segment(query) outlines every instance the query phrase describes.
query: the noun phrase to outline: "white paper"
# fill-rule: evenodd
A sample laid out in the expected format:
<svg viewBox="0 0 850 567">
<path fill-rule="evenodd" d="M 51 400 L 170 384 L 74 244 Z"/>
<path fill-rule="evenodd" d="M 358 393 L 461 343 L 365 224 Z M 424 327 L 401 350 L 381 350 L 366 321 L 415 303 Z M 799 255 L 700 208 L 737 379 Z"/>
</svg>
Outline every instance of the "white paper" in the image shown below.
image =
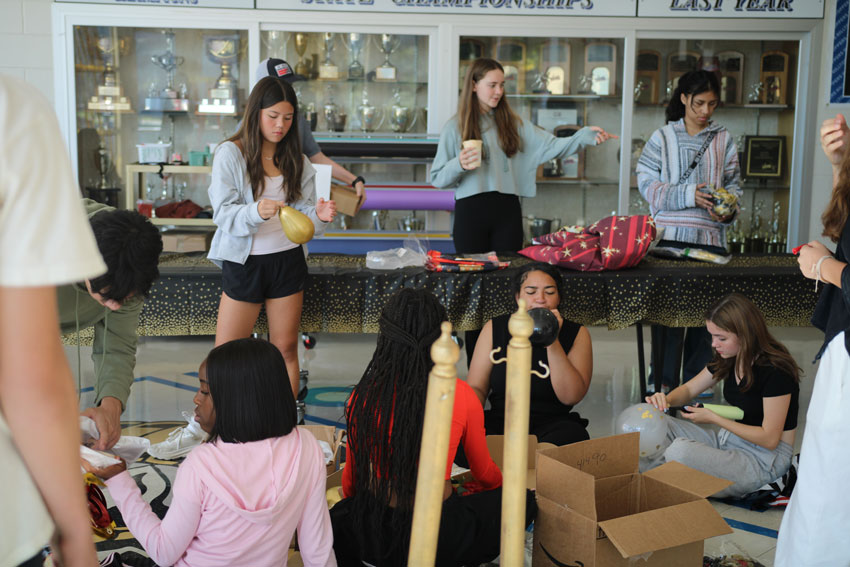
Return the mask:
<svg viewBox="0 0 850 567">
<path fill-rule="evenodd" d="M 330 200 L 330 190 L 332 166 L 324 164 L 311 164 L 316 171 L 315 183 L 316 191 L 316 196 L 317 204 L 319 198 Z"/>
<path fill-rule="evenodd" d="M 94 468 L 102 468 L 121 463 L 119 459 L 111 455 L 94 450 L 82 445 L 80 447 L 80 453 L 81 457 L 90 463 Z"/>
</svg>

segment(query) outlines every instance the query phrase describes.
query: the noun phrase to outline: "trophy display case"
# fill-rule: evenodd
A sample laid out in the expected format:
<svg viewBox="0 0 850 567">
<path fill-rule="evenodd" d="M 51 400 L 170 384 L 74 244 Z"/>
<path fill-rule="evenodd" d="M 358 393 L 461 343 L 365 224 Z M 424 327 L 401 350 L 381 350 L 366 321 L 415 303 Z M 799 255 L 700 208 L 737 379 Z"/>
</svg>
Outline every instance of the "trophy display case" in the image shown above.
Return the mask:
<svg viewBox="0 0 850 567">
<path fill-rule="evenodd" d="M 418 137 L 427 131 L 429 35 L 378 33 L 362 33 L 355 31 L 302 32 L 298 31 L 261 30 L 260 58 L 279 58 L 287 61 L 301 79 L 293 82 L 300 106 L 316 136 L 363 136 Z"/>
<path fill-rule="evenodd" d="M 392 2 L 384 9 L 370 3 L 330 3 L 217 0 L 213 3 L 53 2 L 51 8 L 56 112 L 83 191 L 100 200 L 149 211 L 157 225 L 213 230 L 212 219 L 156 218 L 158 205 L 186 198 L 206 208 L 213 147 L 236 132 L 259 63 L 269 57 L 284 59 L 306 80 L 294 82 L 300 107 L 322 151 L 351 172 L 366 179 L 367 199 L 355 217 L 340 215 L 323 239 L 369 240 L 424 232 L 433 245 L 450 240 L 453 202 L 430 186 L 430 168 L 442 128 L 457 111 L 458 94 L 470 62 L 480 57 L 496 58 L 506 67 L 506 100 L 520 117 L 559 137 L 571 136 L 583 126 L 599 126 L 620 138 L 540 166 L 536 172 L 537 197 L 522 200 L 523 214 L 535 217 L 529 224 L 587 224 L 611 214 L 643 213 L 648 209 L 637 191 L 634 166 L 647 139 L 661 125 L 676 77 L 692 68 L 717 72 L 721 82 L 721 104 L 713 117 L 733 132 L 745 170 L 737 239 L 768 242 L 803 241 L 811 229 L 806 215 L 788 215 L 789 209 L 806 211 L 810 192 L 802 190 L 814 173 L 810 153 L 816 151 L 816 111 L 807 98 L 820 77 L 817 19 L 698 18 L 608 17 L 594 7 L 580 12 L 539 10 L 516 17 L 514 10 L 464 6 Z"/>
<path fill-rule="evenodd" d="M 459 39 L 459 69 L 465 71 L 476 57 L 490 57 L 501 62 L 506 71 L 505 96 L 512 109 L 523 120 L 527 120 L 557 137 L 569 137 L 584 126 L 599 126 L 610 132 L 618 133 L 622 118 L 623 38 L 525 37 L 487 37 L 462 35 Z M 587 149 L 566 158 L 555 159 L 540 166 L 537 171 L 537 197 L 522 200 L 523 213 L 539 221 L 552 216 L 567 225 L 590 223 L 617 210 L 619 183 L 617 171 L 609 165 L 616 161 L 618 142 L 614 140 L 597 148 Z M 459 78 L 459 91 L 464 86 L 465 72 Z"/>
<path fill-rule="evenodd" d="M 653 132 L 665 124 L 665 110 L 680 76 L 689 69 L 702 69 L 717 73 L 720 85 L 720 102 L 711 119 L 724 126 L 732 135 L 738 150 L 743 195 L 740 203 L 741 211 L 727 235 L 733 251 L 784 251 L 789 222 L 791 172 L 790 161 L 794 139 L 796 91 L 799 53 L 799 41 L 679 39 L 674 40 L 643 38 L 637 41 L 636 83 L 646 75 L 644 53 L 657 53 L 662 66 L 656 70 L 666 90 L 658 103 L 643 93 L 635 93 L 632 121 L 632 151 L 629 208 L 631 214 L 648 213 L 648 205 L 638 192 L 635 168 L 641 149 Z"/>
<path fill-rule="evenodd" d="M 298 77 L 292 83 L 305 119 L 322 151 L 354 174 L 363 176 L 367 181 L 367 201 L 354 217 L 339 215 L 323 237 L 311 243 L 311 251 L 336 250 L 334 241 L 348 240 L 349 251 L 364 252 L 375 245 L 375 240 L 402 240 L 412 233 L 428 238 L 436 248 L 450 241 L 451 212 L 434 208 L 446 202 L 444 192 L 435 190 L 429 185 L 428 170 L 436 150 L 437 136 L 428 134 L 429 72 L 431 37 L 427 34 L 363 33 L 357 30 L 334 27 L 334 31 L 315 32 L 273 29 L 260 29 L 260 58 L 281 58 L 291 65 Z"/>
<path fill-rule="evenodd" d="M 86 195 L 111 204 L 150 210 L 165 202 L 190 199 L 203 207 L 209 204 L 207 194 L 210 147 L 235 132 L 249 86 L 247 55 L 248 34 L 246 30 L 194 29 L 74 25 L 73 40 L 76 151 L 78 180 Z M 129 179 L 127 166 L 147 164 L 140 179 Z M 176 219 L 155 219 L 158 224 L 198 224 L 197 219 Z"/>
</svg>

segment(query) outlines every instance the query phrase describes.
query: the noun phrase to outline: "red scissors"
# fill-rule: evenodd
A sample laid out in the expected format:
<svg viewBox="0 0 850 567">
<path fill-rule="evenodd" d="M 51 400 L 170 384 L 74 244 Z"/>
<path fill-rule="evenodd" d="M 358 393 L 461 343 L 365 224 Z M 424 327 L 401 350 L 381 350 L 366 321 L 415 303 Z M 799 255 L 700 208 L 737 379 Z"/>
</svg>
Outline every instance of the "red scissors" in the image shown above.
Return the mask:
<svg viewBox="0 0 850 567">
<path fill-rule="evenodd" d="M 797 246 L 792 249 L 792 254 L 797 255 L 801 252 L 800 251 L 805 244 L 802 244 Z"/>
</svg>

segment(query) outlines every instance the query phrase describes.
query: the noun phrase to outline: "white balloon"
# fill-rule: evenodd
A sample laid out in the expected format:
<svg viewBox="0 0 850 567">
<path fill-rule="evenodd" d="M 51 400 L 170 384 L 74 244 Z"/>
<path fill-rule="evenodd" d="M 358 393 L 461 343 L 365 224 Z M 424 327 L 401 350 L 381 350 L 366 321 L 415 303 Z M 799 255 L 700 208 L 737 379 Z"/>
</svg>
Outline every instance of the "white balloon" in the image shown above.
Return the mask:
<svg viewBox="0 0 850 567">
<path fill-rule="evenodd" d="M 654 458 L 661 454 L 670 444 L 671 440 L 668 439 L 668 416 L 647 402 L 631 406 L 622 411 L 617 418 L 615 426 L 615 434 L 636 432 L 640 432 L 640 457 Z"/>
</svg>

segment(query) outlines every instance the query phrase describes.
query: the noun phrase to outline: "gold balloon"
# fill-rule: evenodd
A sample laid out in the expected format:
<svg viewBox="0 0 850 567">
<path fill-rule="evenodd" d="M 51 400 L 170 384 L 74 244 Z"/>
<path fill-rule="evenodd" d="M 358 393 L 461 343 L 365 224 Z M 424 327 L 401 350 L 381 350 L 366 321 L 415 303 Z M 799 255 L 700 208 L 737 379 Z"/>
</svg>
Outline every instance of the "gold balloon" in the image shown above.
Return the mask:
<svg viewBox="0 0 850 567">
<path fill-rule="evenodd" d="M 311 220 L 305 215 L 299 211 L 289 206 L 285 206 L 280 209 L 279 214 L 280 221 L 284 232 L 289 240 L 297 244 L 304 244 L 311 240 L 314 234 L 314 226 Z"/>
</svg>

